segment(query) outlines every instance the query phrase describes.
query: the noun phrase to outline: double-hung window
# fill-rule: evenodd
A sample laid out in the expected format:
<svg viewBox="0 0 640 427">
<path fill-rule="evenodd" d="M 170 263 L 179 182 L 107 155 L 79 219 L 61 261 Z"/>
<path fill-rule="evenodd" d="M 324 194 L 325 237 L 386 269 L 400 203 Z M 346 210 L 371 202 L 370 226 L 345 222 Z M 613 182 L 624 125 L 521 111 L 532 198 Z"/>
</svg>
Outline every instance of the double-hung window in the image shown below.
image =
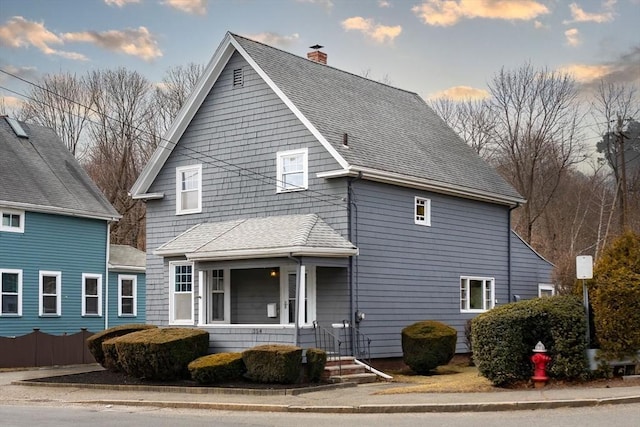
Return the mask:
<svg viewBox="0 0 640 427">
<path fill-rule="evenodd" d="M 134 275 L 118 275 L 118 316 L 124 317 L 125 316 L 137 316 L 137 277 Z"/>
<path fill-rule="evenodd" d="M 24 211 L 0 209 L 0 231 L 20 233 L 24 233 L 24 217 L 25 219 Z"/>
<path fill-rule="evenodd" d="M 16 270 L 2 269 L 0 272 L 0 316 L 22 316 L 22 270 Z"/>
<path fill-rule="evenodd" d="M 194 323 L 193 302 L 194 272 L 193 262 L 170 262 L 169 266 L 170 276 L 170 324 L 181 324 L 190 325 Z"/>
<path fill-rule="evenodd" d="M 98 274 L 82 274 L 82 316 L 102 316 L 102 275 Z"/>
<path fill-rule="evenodd" d="M 188 214 L 201 212 L 202 208 L 202 164 L 180 167 L 176 168 L 176 214 Z"/>
<path fill-rule="evenodd" d="M 460 282 L 460 308 L 462 312 L 482 312 L 493 308 L 494 304 L 494 278 L 476 277 L 461 277 Z"/>
<path fill-rule="evenodd" d="M 431 224 L 431 203 L 430 199 L 415 196 L 414 202 L 415 200 L 414 216 L 414 220 L 415 224 L 430 226 Z"/>
<path fill-rule="evenodd" d="M 308 148 L 279 152 L 277 154 L 277 192 L 287 192 L 304 190 L 308 188 Z"/>
<path fill-rule="evenodd" d="M 61 279 L 62 273 L 58 271 L 40 271 L 39 276 L 39 316 L 61 316 Z"/>
</svg>

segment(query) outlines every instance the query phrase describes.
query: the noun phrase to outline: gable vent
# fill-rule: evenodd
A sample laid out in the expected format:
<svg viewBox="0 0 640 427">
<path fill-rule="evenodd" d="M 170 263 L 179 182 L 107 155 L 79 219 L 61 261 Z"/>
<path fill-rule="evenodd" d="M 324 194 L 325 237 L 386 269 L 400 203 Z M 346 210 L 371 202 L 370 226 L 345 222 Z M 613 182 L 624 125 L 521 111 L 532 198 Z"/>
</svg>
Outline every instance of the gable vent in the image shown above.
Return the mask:
<svg viewBox="0 0 640 427">
<path fill-rule="evenodd" d="M 238 69 L 234 69 L 233 72 L 233 86 L 235 87 L 239 87 L 243 86 L 243 70 L 244 69 L 240 68 Z"/>
<path fill-rule="evenodd" d="M 14 119 L 9 117 L 5 117 L 5 119 L 12 129 L 15 134 L 19 137 L 22 138 L 27 138 L 28 140 L 28 136 L 26 132 L 17 120 Z"/>
</svg>

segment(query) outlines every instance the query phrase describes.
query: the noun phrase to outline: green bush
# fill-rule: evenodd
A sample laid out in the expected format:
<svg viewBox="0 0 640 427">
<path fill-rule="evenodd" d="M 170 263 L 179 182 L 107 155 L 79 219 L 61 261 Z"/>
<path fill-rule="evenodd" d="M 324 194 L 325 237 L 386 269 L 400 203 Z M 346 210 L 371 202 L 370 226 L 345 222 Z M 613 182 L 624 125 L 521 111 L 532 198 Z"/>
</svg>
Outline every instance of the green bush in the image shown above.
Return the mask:
<svg viewBox="0 0 640 427">
<path fill-rule="evenodd" d="M 552 360 L 548 370 L 550 376 L 565 379 L 579 379 L 587 375 L 588 369 L 586 357 L 586 325 L 585 314 L 582 303 L 578 298 L 571 296 L 556 296 L 548 298 L 540 298 L 503 305 L 477 316 L 472 323 L 472 336 L 474 361 L 480 373 L 497 385 L 505 385 L 530 378 L 532 374 L 532 366 L 530 359 L 534 347 L 539 340 L 545 345 Z"/>
<path fill-rule="evenodd" d="M 103 350 L 102 343 L 107 340 L 134 332 L 147 329 L 156 328 L 158 327 L 154 325 L 138 324 L 127 324 L 123 325 L 112 327 L 93 335 L 86 340 L 88 348 L 96 361 L 102 366 L 109 369 L 105 364 L 105 357 Z"/>
<path fill-rule="evenodd" d="M 309 348 L 306 352 L 306 356 L 307 362 L 306 366 L 308 379 L 312 382 L 319 382 L 322 376 L 327 360 L 327 354 L 324 350 L 316 348 Z"/>
<path fill-rule="evenodd" d="M 599 357 L 605 360 L 622 360 L 630 357 L 635 358 L 640 350 L 640 235 L 628 231 L 607 247 L 598 261 L 594 270 L 594 278 L 588 284 L 590 300 L 592 306 L 597 340 L 600 346 Z"/>
<path fill-rule="evenodd" d="M 187 378 L 189 374 L 187 366 L 192 361 L 206 354 L 209 346 L 209 335 L 207 331 L 189 328 L 158 328 L 139 331 L 117 338 L 115 344 L 118 357 L 118 361 L 124 372 L 131 376 L 156 380 L 171 380 L 179 378 Z"/>
<path fill-rule="evenodd" d="M 119 363 L 117 351 L 115 344 L 115 342 L 118 337 L 115 337 L 102 342 L 102 350 L 104 357 L 104 363 L 101 365 L 108 370 L 114 372 L 122 372 L 123 370 Z"/>
<path fill-rule="evenodd" d="M 401 334 L 403 354 L 403 360 L 413 371 L 419 374 L 427 374 L 438 366 L 446 364 L 452 359 L 455 353 L 457 338 L 457 330 L 443 323 L 435 321 L 421 321 L 408 326 L 403 329 Z"/>
<path fill-rule="evenodd" d="M 201 384 L 213 384 L 241 378 L 246 370 L 241 353 L 220 353 L 203 356 L 189 363 L 188 368 L 192 379 Z"/>
<path fill-rule="evenodd" d="M 288 345 L 261 345 L 244 351 L 242 354 L 245 365 L 247 369 L 247 375 L 251 380 L 262 383 L 273 383 L 290 384 L 298 382 L 302 363 L 302 348 Z"/>
</svg>

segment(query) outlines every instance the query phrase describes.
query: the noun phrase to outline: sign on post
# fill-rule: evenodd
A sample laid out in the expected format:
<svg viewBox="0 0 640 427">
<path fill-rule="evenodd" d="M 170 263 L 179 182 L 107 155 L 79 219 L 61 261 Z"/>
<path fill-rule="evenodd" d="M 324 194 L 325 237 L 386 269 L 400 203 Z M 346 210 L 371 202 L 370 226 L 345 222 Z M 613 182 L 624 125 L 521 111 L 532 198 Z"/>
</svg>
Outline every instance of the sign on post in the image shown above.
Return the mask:
<svg viewBox="0 0 640 427">
<path fill-rule="evenodd" d="M 577 279 L 593 279 L 593 265 L 592 256 L 576 256 L 576 267 Z"/>
</svg>

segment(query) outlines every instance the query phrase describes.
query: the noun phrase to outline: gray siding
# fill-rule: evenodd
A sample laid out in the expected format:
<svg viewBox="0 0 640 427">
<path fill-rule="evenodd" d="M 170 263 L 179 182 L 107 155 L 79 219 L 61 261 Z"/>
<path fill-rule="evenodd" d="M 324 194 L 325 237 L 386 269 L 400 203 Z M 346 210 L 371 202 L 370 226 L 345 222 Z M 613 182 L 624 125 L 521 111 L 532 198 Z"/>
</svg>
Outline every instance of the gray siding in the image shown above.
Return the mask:
<svg viewBox="0 0 640 427">
<path fill-rule="evenodd" d="M 349 293 L 348 282 L 348 269 L 344 268 L 332 268 L 318 267 L 316 270 L 316 316 L 319 325 L 325 328 L 330 328 L 332 323 L 338 323 L 344 320 L 350 321 Z"/>
<path fill-rule="evenodd" d="M 538 297 L 538 284 L 552 284 L 552 273 L 553 265 L 540 256 L 513 232 L 511 234 L 512 258 L 512 294 L 517 295 L 522 299 L 529 299 Z"/>
<path fill-rule="evenodd" d="M 326 180 L 316 178 L 316 173 L 339 168 L 338 164 L 313 136 L 242 58 L 236 53 L 232 57 L 182 137 L 149 191 L 164 193 L 164 199 L 147 201 L 147 322 L 166 326 L 168 319 L 168 280 L 162 258 L 151 254 L 154 249 L 197 223 L 229 220 L 239 218 L 294 214 L 315 213 L 321 216 L 327 223 L 346 236 L 347 225 L 346 204 L 342 199 L 346 193 L 345 180 Z M 276 152 L 296 148 L 309 147 L 309 191 L 276 194 Z M 203 207 L 201 214 L 175 216 L 175 167 L 202 163 L 203 179 Z M 233 69 L 244 69 L 244 85 L 240 88 L 232 88 Z"/>
<path fill-rule="evenodd" d="M 401 329 L 418 320 L 436 320 L 444 322 L 458 329 L 458 352 L 467 351 L 464 341 L 464 324 L 476 314 L 460 312 L 460 275 L 495 277 L 496 299 L 499 304 L 508 302 L 507 290 L 508 276 L 508 207 L 365 181 L 356 181 L 354 185 L 355 200 L 354 219 L 356 224 L 352 241 L 360 248 L 360 254 L 356 259 L 357 282 L 354 291 L 358 309 L 368 315 L 361 325 L 361 330 L 372 339 L 372 357 L 401 357 Z M 415 225 L 413 216 L 415 196 L 431 198 L 431 226 Z"/>
<path fill-rule="evenodd" d="M 285 328 L 277 326 L 271 327 L 262 326 L 255 328 L 221 327 L 210 328 L 204 327 L 200 329 L 207 330 L 210 334 L 210 342 L 209 353 L 234 352 L 239 352 L 252 347 L 263 344 L 294 344 L 296 339 L 295 329 L 292 327 Z"/>
<path fill-rule="evenodd" d="M 279 324 L 279 317 L 273 318 L 267 317 L 266 307 L 267 303 L 275 303 L 279 305 L 280 299 L 280 277 L 269 277 L 269 269 L 250 269 L 248 270 L 231 270 L 231 324 Z"/>
</svg>

